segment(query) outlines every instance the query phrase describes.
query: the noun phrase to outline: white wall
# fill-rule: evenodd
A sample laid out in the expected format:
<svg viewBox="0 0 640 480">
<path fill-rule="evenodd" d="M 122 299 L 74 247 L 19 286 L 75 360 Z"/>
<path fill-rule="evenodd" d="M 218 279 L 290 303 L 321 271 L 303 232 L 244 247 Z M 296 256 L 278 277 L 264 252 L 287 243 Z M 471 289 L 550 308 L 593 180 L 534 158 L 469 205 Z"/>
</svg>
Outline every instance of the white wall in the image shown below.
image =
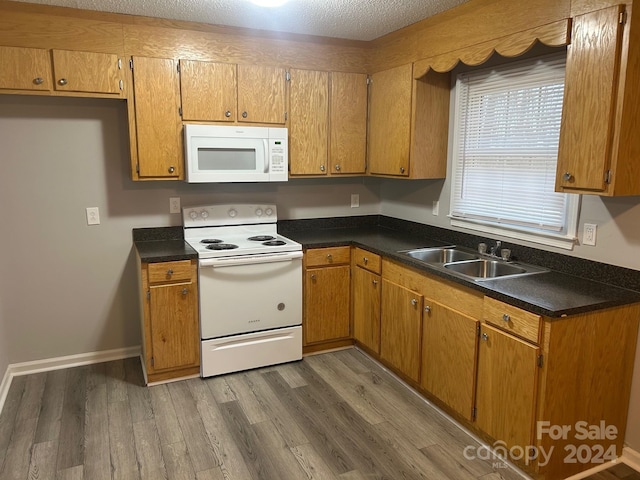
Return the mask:
<svg viewBox="0 0 640 480">
<path fill-rule="evenodd" d="M 0 337 L 7 339 L 0 344 L 0 377 L 5 373 L 6 364 L 139 345 L 140 341 L 136 271 L 131 236 L 131 228 L 181 225 L 181 215 L 168 214 L 169 196 L 180 196 L 184 205 L 230 202 L 273 202 L 279 206 L 279 218 L 294 219 L 321 216 L 342 216 L 379 213 L 379 182 L 373 179 L 299 180 L 281 184 L 190 185 L 183 182 L 134 182 L 129 179 L 127 119 L 124 101 L 110 100 L 8 96 L 0 97 L 0 196 L 2 228 L 1 243 L 3 274 L 0 278 L 2 301 Z M 86 226 L 85 207 L 100 207 L 101 226 Z M 360 193 L 361 208 L 350 209 L 350 193 Z"/>
<path fill-rule="evenodd" d="M 0 295 L 0 383 L 1 383 L 6 371 L 9 364 L 8 347 L 8 340 L 6 335 L 6 331 L 2 307 L 2 298 Z"/>
</svg>

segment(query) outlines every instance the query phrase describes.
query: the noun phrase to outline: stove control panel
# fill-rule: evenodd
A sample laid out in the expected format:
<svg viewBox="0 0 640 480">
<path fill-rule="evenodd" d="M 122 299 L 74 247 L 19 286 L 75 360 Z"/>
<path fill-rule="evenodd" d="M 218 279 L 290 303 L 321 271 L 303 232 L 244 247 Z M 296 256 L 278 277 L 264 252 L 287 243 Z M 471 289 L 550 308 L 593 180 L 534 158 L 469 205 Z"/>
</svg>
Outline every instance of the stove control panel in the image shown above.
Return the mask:
<svg viewBox="0 0 640 480">
<path fill-rule="evenodd" d="M 270 223 L 277 223 L 277 209 L 275 205 L 269 204 L 235 204 L 231 205 L 212 205 L 185 207 L 183 209 L 183 225 L 187 228 L 191 227 L 214 226 L 244 225 Z"/>
</svg>

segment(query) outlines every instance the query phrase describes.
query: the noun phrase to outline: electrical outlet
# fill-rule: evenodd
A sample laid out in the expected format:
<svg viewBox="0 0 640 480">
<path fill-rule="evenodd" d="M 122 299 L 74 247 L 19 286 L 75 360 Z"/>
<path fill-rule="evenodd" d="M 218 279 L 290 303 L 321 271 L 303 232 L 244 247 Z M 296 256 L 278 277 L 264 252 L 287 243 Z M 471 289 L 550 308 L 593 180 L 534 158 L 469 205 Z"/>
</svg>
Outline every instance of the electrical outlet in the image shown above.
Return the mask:
<svg viewBox="0 0 640 480">
<path fill-rule="evenodd" d="M 99 225 L 100 223 L 99 208 L 97 207 L 88 207 L 86 209 L 87 225 Z"/>
<path fill-rule="evenodd" d="M 355 208 L 359 207 L 359 194 L 351 194 L 351 208 Z"/>
<path fill-rule="evenodd" d="M 180 213 L 181 204 L 180 199 L 180 197 L 170 197 L 169 201 L 170 207 L 170 213 L 173 214 Z"/>
<path fill-rule="evenodd" d="M 583 244 L 585 245 L 596 246 L 597 228 L 597 224 L 589 224 L 585 223 L 583 229 Z"/>
<path fill-rule="evenodd" d="M 439 215 L 439 201 L 437 200 L 432 202 L 432 215 L 437 216 Z"/>
</svg>

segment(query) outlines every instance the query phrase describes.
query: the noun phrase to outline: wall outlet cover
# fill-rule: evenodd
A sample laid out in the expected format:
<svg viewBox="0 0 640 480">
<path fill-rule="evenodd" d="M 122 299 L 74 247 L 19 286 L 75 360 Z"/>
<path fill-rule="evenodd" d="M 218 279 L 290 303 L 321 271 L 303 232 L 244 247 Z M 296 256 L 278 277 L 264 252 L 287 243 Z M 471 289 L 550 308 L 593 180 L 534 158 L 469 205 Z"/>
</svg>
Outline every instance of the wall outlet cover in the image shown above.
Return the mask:
<svg viewBox="0 0 640 480">
<path fill-rule="evenodd" d="M 597 237 L 597 224 L 591 224 L 585 223 L 583 229 L 583 244 L 586 245 L 595 246 Z"/>
<path fill-rule="evenodd" d="M 351 208 L 355 208 L 359 207 L 359 194 L 351 194 Z"/>
<path fill-rule="evenodd" d="M 100 223 L 99 207 L 88 207 L 86 209 L 87 225 L 99 225 Z"/>
<path fill-rule="evenodd" d="M 169 201 L 170 207 L 170 212 L 171 214 L 175 214 L 180 213 L 181 204 L 180 197 L 170 197 Z"/>
</svg>

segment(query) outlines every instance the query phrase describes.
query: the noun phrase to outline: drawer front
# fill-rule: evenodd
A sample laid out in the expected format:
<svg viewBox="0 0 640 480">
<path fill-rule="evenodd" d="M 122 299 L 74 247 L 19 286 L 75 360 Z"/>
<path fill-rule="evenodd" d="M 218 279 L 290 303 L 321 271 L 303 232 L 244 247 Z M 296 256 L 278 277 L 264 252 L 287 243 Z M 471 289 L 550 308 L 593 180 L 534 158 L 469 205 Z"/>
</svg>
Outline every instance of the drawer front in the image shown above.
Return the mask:
<svg viewBox="0 0 640 480">
<path fill-rule="evenodd" d="M 374 273 L 381 274 L 381 258 L 379 255 L 375 254 L 363 249 L 359 248 L 355 248 L 354 253 L 354 258 L 355 264 L 370 271 Z"/>
<path fill-rule="evenodd" d="M 188 259 L 182 261 L 162 262 L 148 264 L 148 275 L 150 284 L 161 283 L 168 283 L 182 281 L 191 281 L 191 263 Z"/>
<path fill-rule="evenodd" d="M 350 263 L 350 247 L 346 246 L 342 247 L 335 247 L 312 249 L 306 250 L 306 266 L 310 267 L 332 265 L 346 264 Z"/>
<path fill-rule="evenodd" d="M 540 339 L 542 320 L 540 316 L 485 296 L 483 306 L 483 317 L 486 322 L 535 343 L 539 343 Z"/>
</svg>

